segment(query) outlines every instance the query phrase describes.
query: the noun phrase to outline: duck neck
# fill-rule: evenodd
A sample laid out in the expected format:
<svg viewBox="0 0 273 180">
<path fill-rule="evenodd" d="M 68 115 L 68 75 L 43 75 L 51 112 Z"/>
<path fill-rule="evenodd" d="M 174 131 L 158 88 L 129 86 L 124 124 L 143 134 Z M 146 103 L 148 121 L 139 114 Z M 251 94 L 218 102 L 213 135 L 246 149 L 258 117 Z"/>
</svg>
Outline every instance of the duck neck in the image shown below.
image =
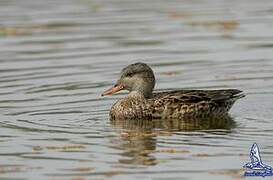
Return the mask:
<svg viewBox="0 0 273 180">
<path fill-rule="evenodd" d="M 140 88 L 132 90 L 129 94 L 129 96 L 137 97 L 141 97 L 148 98 L 152 97 L 152 90 L 148 90 L 143 88 Z"/>
<path fill-rule="evenodd" d="M 146 81 L 142 80 L 136 81 L 134 85 L 131 90 L 130 95 L 131 93 L 134 94 L 138 94 L 144 97 L 145 98 L 151 98 L 152 96 L 152 92 L 154 88 L 155 82 L 154 78 L 151 78 L 149 79 L 144 80 Z"/>
</svg>

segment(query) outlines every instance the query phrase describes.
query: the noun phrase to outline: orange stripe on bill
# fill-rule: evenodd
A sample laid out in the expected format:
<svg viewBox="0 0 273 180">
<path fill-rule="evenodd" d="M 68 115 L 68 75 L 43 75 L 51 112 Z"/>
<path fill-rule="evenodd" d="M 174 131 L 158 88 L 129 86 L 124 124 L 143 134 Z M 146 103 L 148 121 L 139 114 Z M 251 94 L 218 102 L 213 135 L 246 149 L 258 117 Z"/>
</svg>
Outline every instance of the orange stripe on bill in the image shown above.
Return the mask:
<svg viewBox="0 0 273 180">
<path fill-rule="evenodd" d="M 100 96 L 104 96 L 111 95 L 119 91 L 124 89 L 126 87 L 122 84 L 117 84 L 115 85 L 111 88 L 103 92 L 104 93 Z"/>
</svg>

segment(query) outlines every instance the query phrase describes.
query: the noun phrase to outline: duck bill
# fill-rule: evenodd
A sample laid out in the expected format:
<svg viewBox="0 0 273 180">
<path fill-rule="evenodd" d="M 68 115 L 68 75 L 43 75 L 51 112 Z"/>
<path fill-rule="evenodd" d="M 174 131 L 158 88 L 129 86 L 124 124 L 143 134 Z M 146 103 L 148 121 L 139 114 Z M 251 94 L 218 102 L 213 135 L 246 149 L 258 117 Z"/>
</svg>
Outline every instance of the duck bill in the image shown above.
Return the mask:
<svg viewBox="0 0 273 180">
<path fill-rule="evenodd" d="M 122 84 L 116 84 L 116 85 L 109 89 L 103 92 L 104 93 L 100 96 L 104 96 L 111 95 L 119 91 L 120 91 L 126 87 Z"/>
</svg>

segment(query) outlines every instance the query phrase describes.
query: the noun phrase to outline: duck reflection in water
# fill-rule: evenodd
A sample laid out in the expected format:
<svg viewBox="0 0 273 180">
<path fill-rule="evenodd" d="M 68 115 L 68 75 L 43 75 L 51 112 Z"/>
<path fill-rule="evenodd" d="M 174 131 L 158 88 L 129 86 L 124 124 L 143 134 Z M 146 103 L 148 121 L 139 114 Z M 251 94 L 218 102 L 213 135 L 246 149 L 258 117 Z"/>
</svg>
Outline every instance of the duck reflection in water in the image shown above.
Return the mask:
<svg viewBox="0 0 273 180">
<path fill-rule="evenodd" d="M 222 134 L 226 133 L 230 133 L 231 131 L 236 125 L 235 121 L 231 117 L 227 115 L 227 116 L 204 118 L 178 119 L 156 120 L 114 120 L 110 123 L 120 132 L 120 136 L 119 140 L 115 141 L 115 148 L 119 149 L 123 151 L 122 156 L 123 158 L 118 161 L 122 164 L 141 165 L 155 165 L 159 162 L 152 154 L 157 153 L 157 136 L 170 136 L 174 133 L 181 132 L 190 132 L 192 131 L 196 132 L 200 131 L 208 133 L 216 133 L 218 132 Z M 189 133 L 188 136 L 192 135 Z"/>
</svg>

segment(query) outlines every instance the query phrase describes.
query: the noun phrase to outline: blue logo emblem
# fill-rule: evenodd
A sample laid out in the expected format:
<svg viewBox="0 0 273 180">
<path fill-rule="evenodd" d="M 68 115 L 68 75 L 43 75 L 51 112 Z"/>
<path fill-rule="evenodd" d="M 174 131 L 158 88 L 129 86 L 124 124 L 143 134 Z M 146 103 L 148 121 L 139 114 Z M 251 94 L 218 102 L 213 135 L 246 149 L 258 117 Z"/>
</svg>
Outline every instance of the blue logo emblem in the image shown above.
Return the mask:
<svg viewBox="0 0 273 180">
<path fill-rule="evenodd" d="M 262 162 L 258 145 L 255 142 L 251 147 L 249 156 L 251 161 L 251 162 L 246 163 L 243 167 L 248 169 L 247 170 L 244 174 L 244 176 L 263 176 L 261 177 L 269 176 L 273 176 L 273 169 L 271 166 L 267 165 Z"/>
</svg>

